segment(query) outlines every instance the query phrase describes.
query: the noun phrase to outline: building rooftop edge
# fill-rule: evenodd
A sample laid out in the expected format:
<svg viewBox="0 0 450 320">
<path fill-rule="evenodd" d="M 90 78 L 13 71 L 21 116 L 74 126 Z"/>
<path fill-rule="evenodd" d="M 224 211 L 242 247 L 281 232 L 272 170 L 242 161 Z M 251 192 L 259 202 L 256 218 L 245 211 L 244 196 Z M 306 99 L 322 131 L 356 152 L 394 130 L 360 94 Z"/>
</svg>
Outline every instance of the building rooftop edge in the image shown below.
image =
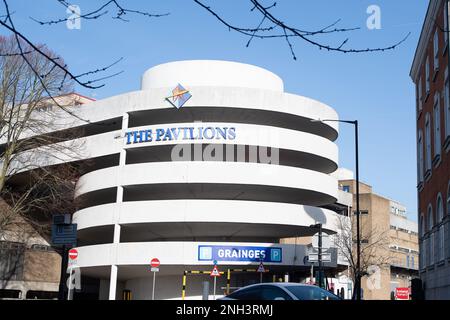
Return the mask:
<svg viewBox="0 0 450 320">
<path fill-rule="evenodd" d="M 440 5 L 442 4 L 442 0 L 430 0 L 425 18 L 423 23 L 420 36 L 415 52 L 413 60 L 410 71 L 410 76 L 414 83 L 415 82 L 420 64 L 423 59 L 426 49 L 426 44 L 424 43 L 429 37 L 431 31 L 432 23 Z"/>
</svg>

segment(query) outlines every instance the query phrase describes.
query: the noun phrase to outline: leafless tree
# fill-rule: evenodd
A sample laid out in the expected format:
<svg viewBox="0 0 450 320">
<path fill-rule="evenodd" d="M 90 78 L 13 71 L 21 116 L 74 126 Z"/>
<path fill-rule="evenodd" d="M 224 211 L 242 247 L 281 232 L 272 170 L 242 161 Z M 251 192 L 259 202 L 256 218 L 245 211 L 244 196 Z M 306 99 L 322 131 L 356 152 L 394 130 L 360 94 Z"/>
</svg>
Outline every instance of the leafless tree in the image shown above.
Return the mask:
<svg viewBox="0 0 450 320">
<path fill-rule="evenodd" d="M 25 59 L 12 53 L 17 52 L 17 41 L 13 38 L 0 37 L 0 52 L 4 55 L 0 56 L 0 198 L 3 202 L 0 218 L 0 237 L 10 236 L 21 230 L 24 223 L 29 224 L 38 232 L 48 233 L 50 215 L 61 208 L 70 211 L 73 206 L 73 196 L 74 182 L 78 175 L 76 166 L 71 163 L 76 161 L 83 145 L 75 140 L 63 141 L 67 138 L 50 133 L 59 130 L 61 117 L 57 115 L 58 110 L 52 109 L 52 100 L 58 99 L 63 107 L 70 107 L 62 95 L 70 92 L 71 88 L 68 81 L 63 88 L 59 87 L 65 72 L 53 67 L 50 61 L 22 42 L 22 48 L 26 50 Z M 63 60 L 44 46 L 40 46 L 41 50 L 61 61 Z"/>
<path fill-rule="evenodd" d="M 360 227 L 361 232 L 360 261 L 360 273 L 362 277 L 370 275 L 371 268 L 375 266 L 383 269 L 389 266 L 392 259 L 389 248 L 389 229 L 384 230 L 375 226 L 369 226 L 362 223 Z M 355 241 L 356 227 L 356 223 L 349 220 L 340 215 L 338 225 L 338 231 L 334 238 L 334 245 L 337 249 L 339 255 L 343 256 L 349 264 L 351 278 L 354 284 L 357 280 L 357 247 Z"/>
</svg>

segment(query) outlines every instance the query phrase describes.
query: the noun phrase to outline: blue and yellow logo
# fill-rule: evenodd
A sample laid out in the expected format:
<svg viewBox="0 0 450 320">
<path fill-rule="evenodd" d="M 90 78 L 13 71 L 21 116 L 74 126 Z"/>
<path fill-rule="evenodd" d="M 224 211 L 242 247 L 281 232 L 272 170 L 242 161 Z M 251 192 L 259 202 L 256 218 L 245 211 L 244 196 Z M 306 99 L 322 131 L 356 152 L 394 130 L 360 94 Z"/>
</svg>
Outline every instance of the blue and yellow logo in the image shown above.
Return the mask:
<svg viewBox="0 0 450 320">
<path fill-rule="evenodd" d="M 172 90 L 172 95 L 166 98 L 166 100 L 178 109 L 179 109 L 184 106 L 184 105 L 192 96 L 189 91 L 184 88 L 181 84 L 178 84 L 176 88 Z"/>
</svg>

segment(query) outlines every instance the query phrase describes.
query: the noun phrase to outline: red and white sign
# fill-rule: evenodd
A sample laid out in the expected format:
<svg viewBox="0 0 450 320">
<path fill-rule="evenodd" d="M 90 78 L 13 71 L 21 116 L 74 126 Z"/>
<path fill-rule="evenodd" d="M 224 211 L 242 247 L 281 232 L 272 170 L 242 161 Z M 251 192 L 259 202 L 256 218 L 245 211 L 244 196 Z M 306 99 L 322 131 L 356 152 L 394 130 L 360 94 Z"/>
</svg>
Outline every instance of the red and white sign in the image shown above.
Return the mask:
<svg viewBox="0 0 450 320">
<path fill-rule="evenodd" d="M 210 274 L 211 277 L 219 277 L 220 275 L 220 273 L 216 265 L 214 265 L 214 267 L 211 273 Z"/>
<path fill-rule="evenodd" d="M 265 269 L 263 263 L 261 262 L 257 270 L 258 273 L 264 273 L 265 271 Z"/>
<path fill-rule="evenodd" d="M 76 249 L 72 249 L 70 250 L 69 251 L 69 257 L 72 261 L 73 260 L 77 259 L 78 255 L 78 251 Z"/>
<path fill-rule="evenodd" d="M 160 262 L 159 259 L 155 258 L 154 257 L 151 261 L 151 267 L 156 268 L 158 268 L 160 266 Z"/>
<path fill-rule="evenodd" d="M 410 291 L 409 288 L 396 288 L 396 299 L 399 300 L 409 300 Z"/>
</svg>

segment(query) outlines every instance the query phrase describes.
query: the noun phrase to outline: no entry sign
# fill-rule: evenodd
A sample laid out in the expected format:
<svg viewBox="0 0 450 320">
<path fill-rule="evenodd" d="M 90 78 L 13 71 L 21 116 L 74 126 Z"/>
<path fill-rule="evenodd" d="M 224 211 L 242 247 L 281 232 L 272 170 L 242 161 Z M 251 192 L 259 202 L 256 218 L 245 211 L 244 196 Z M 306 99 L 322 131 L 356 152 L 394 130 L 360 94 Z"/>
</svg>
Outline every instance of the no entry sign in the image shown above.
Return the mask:
<svg viewBox="0 0 450 320">
<path fill-rule="evenodd" d="M 69 257 L 72 261 L 73 260 L 77 259 L 78 255 L 78 251 L 76 249 L 72 249 L 70 250 L 69 251 Z"/>
<path fill-rule="evenodd" d="M 151 267 L 151 271 L 153 272 L 153 281 L 152 296 L 152 300 L 154 300 L 155 294 L 155 288 L 156 272 L 160 272 L 159 271 L 160 262 L 159 259 L 155 258 L 153 258 L 150 263 Z"/>
<path fill-rule="evenodd" d="M 154 257 L 151 261 L 151 267 L 156 268 L 158 268 L 160 266 L 160 262 L 159 259 L 155 258 Z"/>
</svg>

